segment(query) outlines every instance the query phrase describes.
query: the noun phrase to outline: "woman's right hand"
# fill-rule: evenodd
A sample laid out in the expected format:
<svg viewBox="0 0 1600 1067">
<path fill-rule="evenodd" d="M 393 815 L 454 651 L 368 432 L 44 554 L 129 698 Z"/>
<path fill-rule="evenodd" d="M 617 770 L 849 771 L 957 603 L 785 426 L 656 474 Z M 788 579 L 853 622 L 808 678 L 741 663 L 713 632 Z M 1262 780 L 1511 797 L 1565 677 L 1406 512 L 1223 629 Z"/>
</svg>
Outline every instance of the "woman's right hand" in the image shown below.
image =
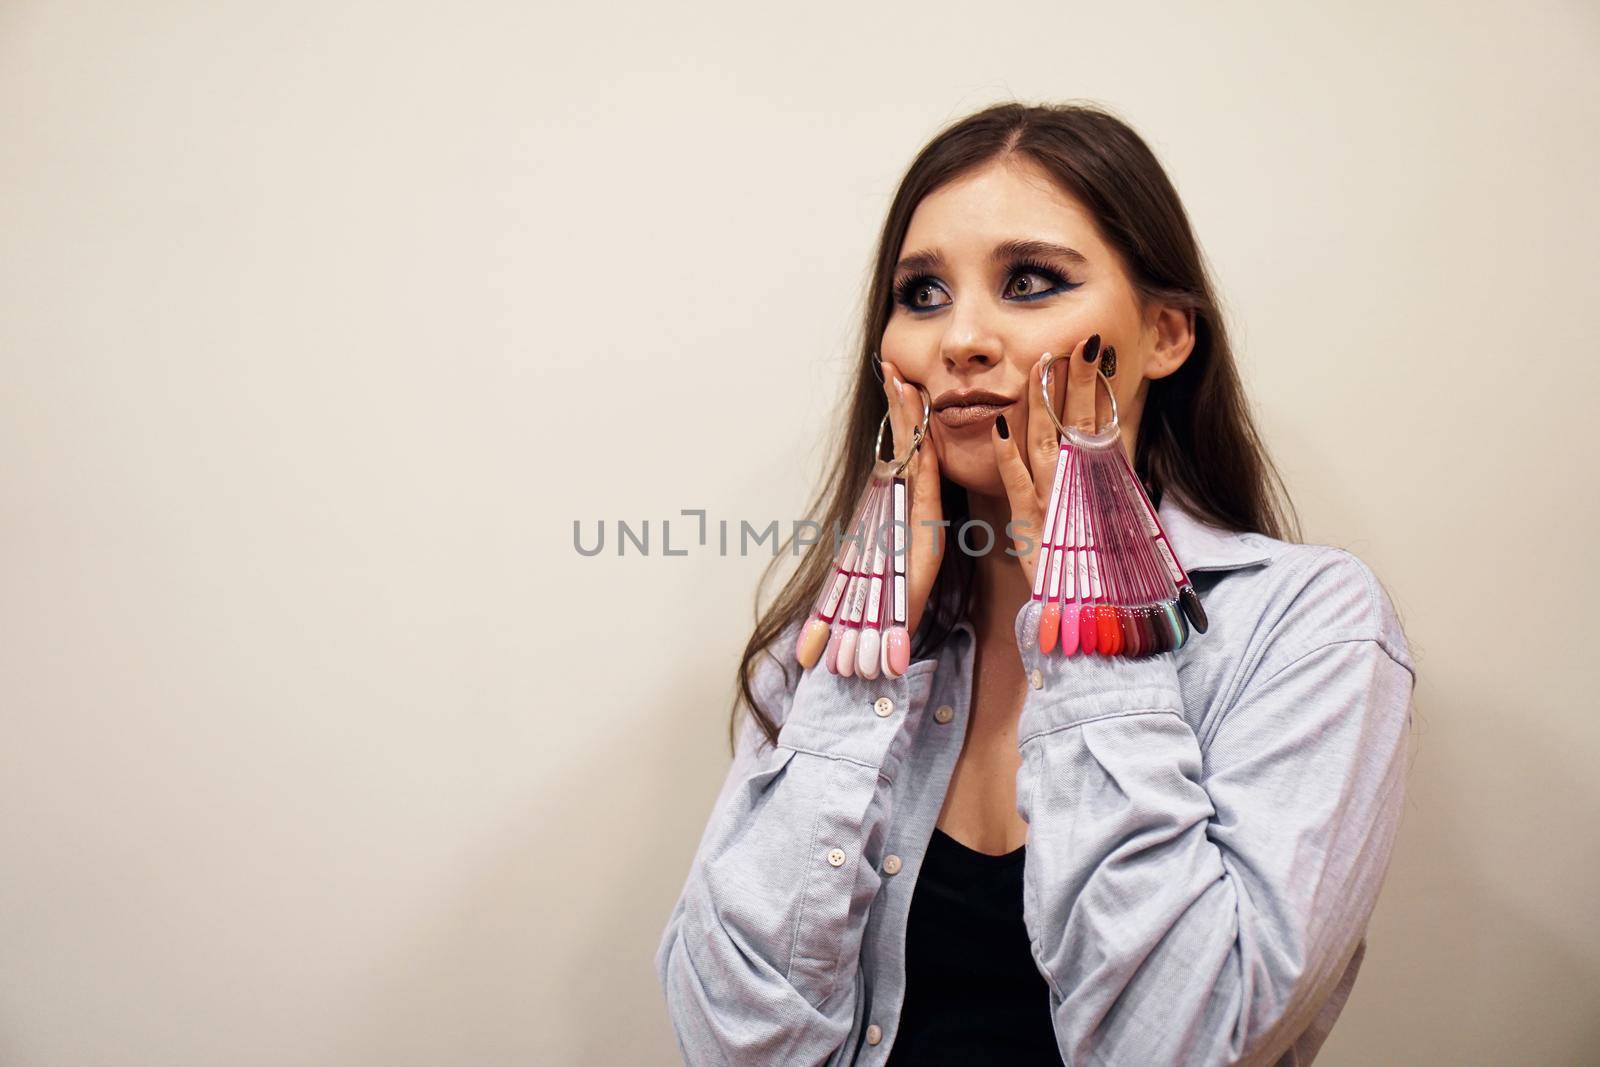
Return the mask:
<svg viewBox="0 0 1600 1067">
<path fill-rule="evenodd" d="M 941 564 L 947 531 L 944 527 L 939 467 L 931 436 L 931 418 L 926 435 L 906 473 L 911 505 L 908 526 L 909 550 L 906 563 L 907 581 L 907 631 L 914 638 Z M 923 393 L 917 386 L 907 381 L 893 364 L 885 360 L 880 362 L 883 373 L 883 386 L 888 405 L 895 457 L 902 457 L 923 417 Z"/>
</svg>

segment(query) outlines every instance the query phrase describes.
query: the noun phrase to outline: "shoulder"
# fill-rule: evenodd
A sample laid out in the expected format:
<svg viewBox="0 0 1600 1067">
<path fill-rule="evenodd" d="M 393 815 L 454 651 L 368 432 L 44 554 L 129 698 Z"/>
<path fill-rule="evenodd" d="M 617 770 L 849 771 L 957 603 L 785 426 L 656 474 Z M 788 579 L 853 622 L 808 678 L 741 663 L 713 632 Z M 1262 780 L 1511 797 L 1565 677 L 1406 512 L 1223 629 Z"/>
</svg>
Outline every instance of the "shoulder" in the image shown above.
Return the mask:
<svg viewBox="0 0 1600 1067">
<path fill-rule="evenodd" d="M 1256 641 L 1256 670 L 1271 672 L 1318 648 L 1342 642 L 1371 641 L 1408 671 L 1414 673 L 1411 652 L 1392 599 L 1371 566 L 1349 550 L 1334 545 L 1290 543 L 1261 534 L 1245 535 L 1270 558 L 1266 565 L 1219 575 L 1212 590 L 1234 620 L 1247 618 Z"/>
</svg>

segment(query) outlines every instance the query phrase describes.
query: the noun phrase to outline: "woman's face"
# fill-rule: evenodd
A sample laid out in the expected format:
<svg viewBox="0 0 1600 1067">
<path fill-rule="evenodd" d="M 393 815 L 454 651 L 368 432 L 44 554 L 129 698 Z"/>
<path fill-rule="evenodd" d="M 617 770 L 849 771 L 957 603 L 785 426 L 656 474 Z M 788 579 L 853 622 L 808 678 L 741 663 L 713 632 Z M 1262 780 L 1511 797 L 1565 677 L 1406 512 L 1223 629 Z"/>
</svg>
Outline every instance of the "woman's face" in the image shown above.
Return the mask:
<svg viewBox="0 0 1600 1067">
<path fill-rule="evenodd" d="M 1124 443 L 1135 440 L 1146 375 L 1157 378 L 1176 369 L 1170 339 L 1163 343 L 1155 316 L 1146 322 L 1118 258 L 1101 239 L 1087 209 L 1031 161 L 1017 158 L 987 166 L 926 196 L 914 211 L 897 263 L 894 304 L 881 345 L 881 358 L 895 365 L 908 381 L 926 386 L 936 406 L 929 427 L 941 474 L 979 495 L 1005 497 L 991 436 L 995 411 L 961 413 L 948 394 L 980 389 L 998 395 L 1012 437 L 1028 441 L 1026 389 L 1032 367 L 1049 351 L 1061 360 L 1051 366 L 1051 387 L 1060 412 L 1067 357 L 1080 341 L 1095 333 L 1116 351 L 1115 388 Z"/>
</svg>

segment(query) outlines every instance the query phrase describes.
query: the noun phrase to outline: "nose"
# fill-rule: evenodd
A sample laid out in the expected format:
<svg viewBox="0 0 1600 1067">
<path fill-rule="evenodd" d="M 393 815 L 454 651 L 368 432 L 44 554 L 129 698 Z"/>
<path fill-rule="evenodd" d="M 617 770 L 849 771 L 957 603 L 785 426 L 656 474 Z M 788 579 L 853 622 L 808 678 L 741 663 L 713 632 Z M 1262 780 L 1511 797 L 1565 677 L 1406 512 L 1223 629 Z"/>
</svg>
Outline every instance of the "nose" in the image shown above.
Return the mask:
<svg viewBox="0 0 1600 1067">
<path fill-rule="evenodd" d="M 956 374 L 968 374 L 1000 364 L 1000 339 L 989 333 L 964 328 L 960 331 L 952 330 L 944 335 L 944 341 L 939 348 L 939 355 L 947 371 Z"/>
<path fill-rule="evenodd" d="M 1002 358 L 1002 347 L 998 336 L 982 317 L 974 312 L 969 304 L 965 314 L 958 312 L 953 316 L 941 343 L 941 359 L 947 371 L 959 375 L 999 365 Z"/>
</svg>

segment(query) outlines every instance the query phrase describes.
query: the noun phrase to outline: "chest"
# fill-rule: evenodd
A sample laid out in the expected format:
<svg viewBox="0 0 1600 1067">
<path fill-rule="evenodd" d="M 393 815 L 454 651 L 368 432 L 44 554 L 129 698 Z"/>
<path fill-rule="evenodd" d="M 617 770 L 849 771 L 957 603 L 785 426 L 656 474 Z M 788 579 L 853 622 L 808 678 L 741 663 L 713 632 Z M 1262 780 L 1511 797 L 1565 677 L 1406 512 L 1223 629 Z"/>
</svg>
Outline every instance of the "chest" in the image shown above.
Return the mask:
<svg viewBox="0 0 1600 1067">
<path fill-rule="evenodd" d="M 974 654 L 970 708 L 965 735 L 936 826 L 972 850 L 997 855 L 1008 853 L 1026 843 L 1027 825 L 1016 810 L 1016 777 L 1022 761 L 1018 746 L 1017 725 L 1025 695 L 1026 679 L 1014 649 L 986 649 L 981 642 Z"/>
</svg>

